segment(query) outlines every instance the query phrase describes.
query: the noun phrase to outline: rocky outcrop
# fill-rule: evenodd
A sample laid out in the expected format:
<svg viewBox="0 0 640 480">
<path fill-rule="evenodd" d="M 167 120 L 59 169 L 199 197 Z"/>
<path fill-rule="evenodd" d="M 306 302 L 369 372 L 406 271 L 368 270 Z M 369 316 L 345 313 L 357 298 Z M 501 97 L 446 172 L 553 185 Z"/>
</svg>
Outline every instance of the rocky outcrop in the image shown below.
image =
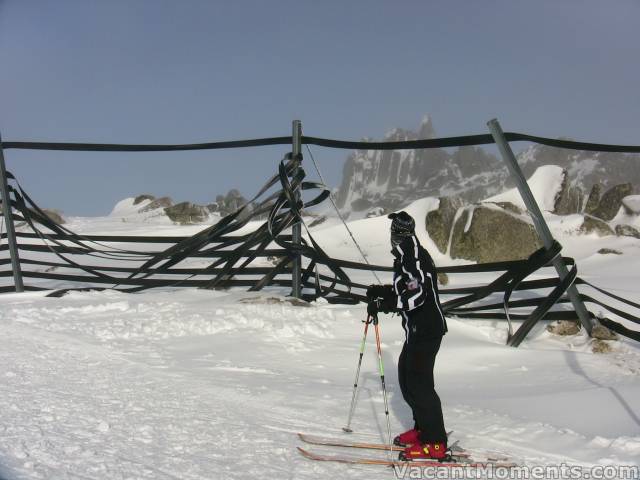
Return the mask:
<svg viewBox="0 0 640 480">
<path fill-rule="evenodd" d="M 164 197 L 158 198 L 152 197 L 150 198 L 151 202 L 147 205 L 137 210 L 141 213 L 145 213 L 153 210 L 160 209 L 164 209 L 172 206 L 174 201 L 169 197 Z"/>
<path fill-rule="evenodd" d="M 606 221 L 611 221 L 616 216 L 622 205 L 622 200 L 633 193 L 633 186 L 629 182 L 624 184 L 616 185 L 604 193 L 597 207 L 593 212 L 592 215 Z"/>
<path fill-rule="evenodd" d="M 453 195 L 463 196 L 466 200 L 476 201 L 486 197 L 487 189 L 498 182 L 501 186 L 508 175 L 506 168 L 496 157 L 477 147 L 465 146 L 450 153 L 442 148 L 390 151 L 377 151 L 361 150 L 350 155 L 344 165 L 342 182 L 336 196 L 339 207 L 354 211 L 365 211 L 375 207 L 381 207 L 388 211 L 397 210 L 415 200 L 446 191 Z M 435 132 L 431 120 L 426 116 L 417 132 L 399 129 L 394 129 L 385 136 L 384 141 L 400 141 L 435 138 Z"/>
<path fill-rule="evenodd" d="M 639 239 L 640 239 L 640 233 L 637 229 L 632 226 L 628 225 L 617 225 L 615 228 L 615 234 L 619 236 L 626 236 L 633 237 Z"/>
<path fill-rule="evenodd" d="M 441 253 L 446 253 L 448 246 L 452 227 L 457 212 L 463 205 L 462 199 L 455 197 L 441 197 L 439 200 L 439 208 L 428 213 L 426 217 L 426 229 L 430 237 L 434 242 Z"/>
<path fill-rule="evenodd" d="M 58 224 L 62 224 L 66 223 L 65 219 L 63 217 L 61 212 L 57 210 L 48 209 L 44 209 L 42 210 L 49 219 Z"/>
<path fill-rule="evenodd" d="M 461 197 L 467 202 L 477 202 L 513 187 L 513 182 L 502 160 L 478 147 L 462 147 L 455 150 L 431 149 L 388 151 L 357 150 L 345 162 L 342 182 L 337 195 L 338 205 L 343 210 L 362 211 L 381 206 L 387 210 L 397 210 L 420 198 L 448 195 Z M 600 202 L 602 190 L 624 182 L 640 185 L 640 155 L 569 150 L 541 145 L 534 145 L 519 154 L 517 158 L 525 176 L 529 177 L 540 167 L 546 165 L 556 165 L 567 171 L 567 180 L 553 210 L 558 215 L 580 213 L 585 202 L 584 193 L 589 191 L 593 185 L 598 185 L 585 208 L 585 213 L 592 214 Z M 385 136 L 384 141 L 400 141 L 437 137 L 431 119 L 426 118 L 416 132 L 399 129 L 392 130 Z"/>
<path fill-rule="evenodd" d="M 621 254 L 623 253 L 618 250 L 613 249 L 609 248 L 602 248 L 596 253 L 604 255 L 612 254 L 619 255 L 623 255 Z"/>
<path fill-rule="evenodd" d="M 507 210 L 496 205 L 477 205 L 466 208 L 456 221 L 453 230 L 453 235 L 451 245 L 451 258 L 459 258 L 483 263 L 521 259 L 526 258 L 541 246 L 540 242 L 533 226 L 522 216 L 516 215 Z"/>
<path fill-rule="evenodd" d="M 584 213 L 591 215 L 596 211 L 601 199 L 603 186 L 599 183 L 595 183 L 592 187 L 585 206 Z"/>
<path fill-rule="evenodd" d="M 133 204 L 136 205 L 137 205 L 141 203 L 146 200 L 153 200 L 156 198 L 152 195 L 147 194 L 143 194 L 136 197 L 135 198 Z"/>
<path fill-rule="evenodd" d="M 552 323 L 547 326 L 547 331 L 553 334 L 561 336 L 566 336 L 575 335 L 580 332 L 580 326 L 577 321 L 569 320 L 560 320 Z"/>
<path fill-rule="evenodd" d="M 568 173 L 565 168 L 563 171 L 562 185 L 555 202 L 553 213 L 560 215 L 568 215 L 581 212 L 582 204 L 584 195 L 581 188 L 571 185 Z"/>
<path fill-rule="evenodd" d="M 201 223 L 208 218 L 209 212 L 207 208 L 190 202 L 182 202 L 164 209 L 164 210 L 168 217 L 174 222 L 185 225 L 186 224 L 194 224 Z"/>
<path fill-rule="evenodd" d="M 618 340 L 617 334 L 601 324 L 597 323 L 592 329 L 591 333 L 591 337 L 595 339 L 604 340 Z"/>
<path fill-rule="evenodd" d="M 583 223 L 579 229 L 580 233 L 587 234 L 595 233 L 599 236 L 603 236 L 614 235 L 615 233 L 611 227 L 605 222 L 597 218 L 590 216 L 585 216 Z"/>
<path fill-rule="evenodd" d="M 217 195 L 215 203 L 206 205 L 210 212 L 215 212 L 222 216 L 228 215 L 234 212 L 247 203 L 247 201 L 237 189 L 232 189 L 225 195 Z"/>
</svg>

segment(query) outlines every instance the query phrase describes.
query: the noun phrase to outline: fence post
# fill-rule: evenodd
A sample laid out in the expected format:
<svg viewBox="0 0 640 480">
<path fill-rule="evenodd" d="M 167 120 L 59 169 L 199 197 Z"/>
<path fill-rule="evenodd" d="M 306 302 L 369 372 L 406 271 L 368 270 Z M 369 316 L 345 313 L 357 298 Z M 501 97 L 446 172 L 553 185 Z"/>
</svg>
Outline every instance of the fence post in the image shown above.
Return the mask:
<svg viewBox="0 0 640 480">
<path fill-rule="evenodd" d="M 535 228 L 545 247 L 550 248 L 554 241 L 553 237 L 538 205 L 517 162 L 517 160 L 509 144 L 506 140 L 504 133 L 497 119 L 493 119 L 486 123 L 514 180 L 526 206 L 532 217 Z M 576 287 L 572 284 L 567 291 L 569 297 L 583 326 L 590 335 L 592 328 L 591 317 L 584 304 Z M 558 273 L 559 277 L 563 279 L 569 274 L 568 270 L 561 256 L 557 256 L 553 261 L 553 264 Z M 517 347 L 519 342 L 509 344 Z"/>
<path fill-rule="evenodd" d="M 302 149 L 301 141 L 302 139 L 302 126 L 300 120 L 294 120 L 292 126 L 292 153 L 295 164 L 293 175 L 295 177 L 300 166 L 300 156 Z M 296 298 L 301 298 L 301 258 L 299 253 L 296 253 L 293 260 L 292 277 L 292 296 Z M 296 222 L 292 228 L 292 244 L 297 247 L 301 245 L 301 239 L 302 227 L 300 222 Z M 301 197 L 300 186 L 296 190 L 294 200 L 299 201 Z"/>
<path fill-rule="evenodd" d="M 13 220 L 12 209 L 8 186 L 7 176 L 2 145 L 2 139 L 0 134 L 0 187 L 2 203 L 2 213 L 4 216 L 7 232 L 7 237 L 12 265 L 15 291 L 18 292 L 23 292 L 24 290 L 19 257 L 18 248 Z"/>
</svg>

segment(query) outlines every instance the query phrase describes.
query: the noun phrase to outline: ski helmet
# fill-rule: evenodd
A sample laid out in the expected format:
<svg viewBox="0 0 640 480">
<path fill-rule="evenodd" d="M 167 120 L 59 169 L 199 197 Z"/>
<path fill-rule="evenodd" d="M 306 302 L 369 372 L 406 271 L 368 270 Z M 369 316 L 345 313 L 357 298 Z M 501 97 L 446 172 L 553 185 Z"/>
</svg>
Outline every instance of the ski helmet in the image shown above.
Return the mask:
<svg viewBox="0 0 640 480">
<path fill-rule="evenodd" d="M 401 212 L 389 214 L 388 218 L 392 220 L 391 227 L 391 242 L 393 247 L 399 244 L 402 240 L 404 238 L 415 234 L 415 221 L 409 214 L 404 211 L 399 211 Z"/>
</svg>

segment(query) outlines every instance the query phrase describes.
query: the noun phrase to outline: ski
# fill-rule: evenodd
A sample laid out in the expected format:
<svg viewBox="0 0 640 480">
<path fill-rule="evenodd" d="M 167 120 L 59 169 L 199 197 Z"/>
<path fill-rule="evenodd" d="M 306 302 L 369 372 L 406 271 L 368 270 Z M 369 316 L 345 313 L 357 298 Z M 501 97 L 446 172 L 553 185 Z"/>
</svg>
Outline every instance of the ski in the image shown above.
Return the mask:
<svg viewBox="0 0 640 480">
<path fill-rule="evenodd" d="M 390 449 L 388 444 L 364 442 L 357 442 L 346 440 L 340 438 L 316 436 L 302 433 L 298 433 L 299 440 L 312 445 L 342 447 L 360 449 L 382 450 L 389 451 Z M 470 456 L 469 453 L 457 446 L 457 440 L 449 448 L 455 456 L 462 457 L 466 457 Z M 395 452 L 399 452 L 404 450 L 404 447 L 392 445 L 391 450 Z"/>
<path fill-rule="evenodd" d="M 389 445 L 380 443 L 357 442 L 330 437 L 323 437 L 301 433 L 297 433 L 300 440 L 306 443 L 316 445 L 330 446 L 363 449 L 384 450 L 389 451 Z M 391 449 L 397 452 L 404 450 L 404 448 L 399 446 L 393 445 Z"/>
<path fill-rule="evenodd" d="M 465 458 L 464 461 L 456 461 L 455 458 L 450 461 L 428 460 L 413 461 L 391 460 L 379 458 L 373 458 L 336 454 L 321 454 L 297 447 L 298 451 L 306 458 L 311 460 L 318 461 L 334 462 L 358 465 L 377 465 L 400 468 L 407 467 L 434 467 L 451 468 L 456 467 L 465 468 L 512 468 L 518 466 L 514 463 L 508 462 L 484 462 L 470 461 Z"/>
</svg>

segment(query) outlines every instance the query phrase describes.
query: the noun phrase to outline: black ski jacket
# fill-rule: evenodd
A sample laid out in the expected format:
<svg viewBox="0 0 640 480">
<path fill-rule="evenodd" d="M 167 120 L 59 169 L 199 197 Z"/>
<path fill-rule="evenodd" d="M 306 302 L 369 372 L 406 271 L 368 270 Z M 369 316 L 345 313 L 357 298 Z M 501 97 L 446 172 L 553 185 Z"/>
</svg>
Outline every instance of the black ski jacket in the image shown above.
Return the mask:
<svg viewBox="0 0 640 480">
<path fill-rule="evenodd" d="M 405 331 L 407 343 L 418 343 L 423 340 L 441 337 L 447 332 L 447 325 L 439 299 L 437 281 L 437 275 L 434 263 L 427 250 L 421 246 L 416 237 L 412 235 L 403 239 L 401 243 L 395 246 L 392 251 L 394 258 L 394 272 L 393 289 L 397 297 L 397 307 L 403 319 L 402 324 Z"/>
</svg>

